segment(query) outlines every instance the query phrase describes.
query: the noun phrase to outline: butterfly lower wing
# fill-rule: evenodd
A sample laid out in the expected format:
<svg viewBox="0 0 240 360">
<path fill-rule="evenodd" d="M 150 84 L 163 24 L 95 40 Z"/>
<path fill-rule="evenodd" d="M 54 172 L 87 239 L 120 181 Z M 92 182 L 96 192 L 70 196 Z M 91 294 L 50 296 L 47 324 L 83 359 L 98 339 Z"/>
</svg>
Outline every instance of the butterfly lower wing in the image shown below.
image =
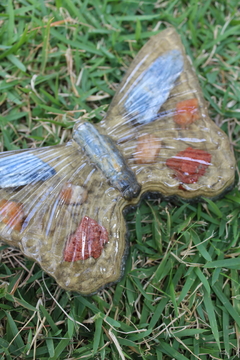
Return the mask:
<svg viewBox="0 0 240 360">
<path fill-rule="evenodd" d="M 202 196 L 214 197 L 219 195 L 234 183 L 235 161 L 228 138 L 210 119 L 207 110 L 197 78 L 187 57 L 178 35 L 174 29 L 169 28 L 150 39 L 135 58 L 118 89 L 104 121 L 101 127 L 116 141 L 128 164 L 137 175 L 137 179 L 142 188 L 142 193 L 148 191 L 157 191 L 167 196 L 172 195 L 178 195 L 184 198 L 190 198 Z"/>
<path fill-rule="evenodd" d="M 57 146 L 17 152 L 4 153 L 0 154 L 0 168 L 2 166 L 2 174 L 8 167 L 9 177 L 5 174 L 0 191 L 0 236 L 2 240 L 21 249 L 25 255 L 37 261 L 46 272 L 53 276 L 64 289 L 79 291 L 83 294 L 93 293 L 108 283 L 117 281 L 121 274 L 125 249 L 125 240 L 126 226 L 122 214 L 123 200 L 118 191 L 111 187 L 103 177 L 100 171 L 91 165 L 86 157 L 79 149 L 73 141 L 63 146 Z M 19 180 L 17 175 L 19 171 Z"/>
</svg>

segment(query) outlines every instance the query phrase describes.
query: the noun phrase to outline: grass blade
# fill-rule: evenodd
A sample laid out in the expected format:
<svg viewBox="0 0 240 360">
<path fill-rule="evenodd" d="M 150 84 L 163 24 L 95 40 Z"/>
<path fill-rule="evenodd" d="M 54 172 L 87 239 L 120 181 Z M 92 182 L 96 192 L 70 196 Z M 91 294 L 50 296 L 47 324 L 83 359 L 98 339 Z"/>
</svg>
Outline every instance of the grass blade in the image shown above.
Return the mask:
<svg viewBox="0 0 240 360">
<path fill-rule="evenodd" d="M 219 332 L 216 318 L 215 311 L 210 295 L 207 291 L 204 291 L 204 295 L 203 300 L 205 307 L 205 309 L 208 315 L 208 317 L 213 334 L 219 349 L 219 350 L 221 349 L 220 347 Z"/>
</svg>

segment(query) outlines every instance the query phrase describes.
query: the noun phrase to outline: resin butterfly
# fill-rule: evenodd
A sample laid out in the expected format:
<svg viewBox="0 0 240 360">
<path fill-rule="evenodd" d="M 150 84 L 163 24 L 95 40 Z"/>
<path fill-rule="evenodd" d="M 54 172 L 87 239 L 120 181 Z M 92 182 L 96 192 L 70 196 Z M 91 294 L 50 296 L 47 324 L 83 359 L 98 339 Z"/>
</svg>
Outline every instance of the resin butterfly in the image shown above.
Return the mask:
<svg viewBox="0 0 240 360">
<path fill-rule="evenodd" d="M 73 131 L 73 140 L 65 145 L 0 153 L 0 235 L 2 240 L 13 246 L 19 247 L 25 255 L 37 261 L 46 272 L 54 277 L 63 288 L 77 291 L 83 294 L 93 293 L 104 286 L 117 281 L 123 272 L 126 247 L 125 241 L 127 231 L 123 211 L 127 206 L 136 205 L 144 194 L 157 192 L 165 196 L 179 196 L 186 200 L 201 196 L 214 198 L 230 188 L 234 181 L 235 162 L 227 136 L 209 118 L 197 79 L 186 56 L 179 37 L 173 28 L 169 28 L 150 39 L 134 60 L 112 102 L 105 118 L 96 127 L 89 123 L 79 122 Z"/>
</svg>

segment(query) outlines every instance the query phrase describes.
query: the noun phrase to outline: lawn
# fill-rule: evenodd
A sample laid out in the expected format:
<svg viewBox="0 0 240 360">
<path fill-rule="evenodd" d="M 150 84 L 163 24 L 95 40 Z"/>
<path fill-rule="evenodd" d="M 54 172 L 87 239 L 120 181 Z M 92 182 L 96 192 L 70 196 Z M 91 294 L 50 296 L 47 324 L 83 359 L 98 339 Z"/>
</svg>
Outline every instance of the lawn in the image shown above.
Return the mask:
<svg viewBox="0 0 240 360">
<path fill-rule="evenodd" d="M 239 175 L 240 155 L 240 105 L 239 62 L 240 14 L 237 0 L 200 1 L 168 0 L 164 1 L 98 0 L 2 0 L 0 6 L 0 151 L 61 144 L 70 140 L 75 120 L 81 116 L 99 122 L 104 115 L 117 87 L 133 58 L 151 35 L 155 34 L 170 24 L 176 28 L 198 75 L 211 117 L 229 136 L 237 162 L 235 187 L 224 197 L 214 202 L 208 199 L 187 203 L 183 201 L 147 200 L 126 216 L 129 230 L 129 252 L 124 276 L 120 282 L 89 297 L 65 291 L 34 262 L 24 257 L 18 250 L 1 243 L 0 250 L 0 359 L 84 359 L 109 360 L 113 359 L 176 360 L 240 359 L 240 247 L 239 243 L 240 223 L 239 217 L 240 209 Z"/>
</svg>

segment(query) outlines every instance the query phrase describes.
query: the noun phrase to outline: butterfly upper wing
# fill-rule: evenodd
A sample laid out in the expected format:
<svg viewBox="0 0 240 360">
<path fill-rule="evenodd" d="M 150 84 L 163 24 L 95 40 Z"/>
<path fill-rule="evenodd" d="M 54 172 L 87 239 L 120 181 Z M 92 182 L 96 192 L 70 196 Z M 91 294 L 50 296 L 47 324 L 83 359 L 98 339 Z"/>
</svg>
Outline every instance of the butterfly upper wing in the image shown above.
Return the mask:
<svg viewBox="0 0 240 360">
<path fill-rule="evenodd" d="M 92 293 L 108 283 L 118 280 L 121 274 L 125 249 L 125 239 L 126 227 L 122 212 L 124 202 L 119 192 L 110 186 L 100 171 L 90 164 L 87 158 L 75 142 L 70 142 L 66 145 L 12 152 L 0 153 L 0 167 L 2 171 L 2 185 L 6 185 L 0 189 L 0 233 L 1 239 L 11 245 L 18 246 L 23 251 L 25 255 L 38 261 L 42 268 L 56 279 L 60 285 L 66 289 L 78 291 L 84 294 Z M 98 238 L 98 242 L 88 242 L 93 239 Z"/>
<path fill-rule="evenodd" d="M 116 141 L 120 150 L 127 160 L 128 164 L 136 173 L 138 182 L 142 187 L 142 193 L 148 191 L 157 191 L 167 196 L 172 195 L 178 195 L 184 198 L 190 198 L 202 196 L 211 197 L 217 196 L 234 183 L 235 161 L 228 138 L 209 118 L 205 102 L 197 78 L 187 57 L 178 35 L 174 29 L 170 28 L 152 37 L 140 51 L 132 63 L 116 93 L 105 119 L 100 127 Z"/>
</svg>

